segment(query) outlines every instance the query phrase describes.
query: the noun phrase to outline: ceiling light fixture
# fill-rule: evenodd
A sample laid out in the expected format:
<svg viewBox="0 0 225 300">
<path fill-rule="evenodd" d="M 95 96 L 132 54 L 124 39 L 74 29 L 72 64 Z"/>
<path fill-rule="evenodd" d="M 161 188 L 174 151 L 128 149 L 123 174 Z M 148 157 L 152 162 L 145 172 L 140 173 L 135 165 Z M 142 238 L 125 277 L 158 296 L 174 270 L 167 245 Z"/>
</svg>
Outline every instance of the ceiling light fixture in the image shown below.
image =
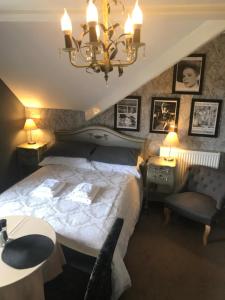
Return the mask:
<svg viewBox="0 0 225 300">
<path fill-rule="evenodd" d="M 83 31 L 79 40 L 72 36 L 72 22 L 65 8 L 64 10 L 64 14 L 61 19 L 61 28 L 64 33 L 65 41 L 65 48 L 62 49 L 69 54 L 70 63 L 75 67 L 80 68 L 86 68 L 87 72 L 93 71 L 93 72 L 98 73 L 103 72 L 106 83 L 108 79 L 108 74 L 112 71 L 114 67 L 118 68 L 119 77 L 123 74 L 123 68 L 132 64 L 137 60 L 138 52 L 139 48 L 146 44 L 140 42 L 141 28 L 143 21 L 143 15 L 137 0 L 131 16 L 128 15 L 128 17 L 125 23 L 123 32 L 118 34 L 119 28 L 121 31 L 121 27 L 119 23 L 111 23 L 109 18 L 111 10 L 111 2 L 116 5 L 121 4 L 124 10 L 123 4 L 118 0 L 101 0 L 102 6 L 102 22 L 99 22 L 97 8 L 93 0 L 89 0 L 86 13 L 86 24 L 82 25 Z"/>
</svg>

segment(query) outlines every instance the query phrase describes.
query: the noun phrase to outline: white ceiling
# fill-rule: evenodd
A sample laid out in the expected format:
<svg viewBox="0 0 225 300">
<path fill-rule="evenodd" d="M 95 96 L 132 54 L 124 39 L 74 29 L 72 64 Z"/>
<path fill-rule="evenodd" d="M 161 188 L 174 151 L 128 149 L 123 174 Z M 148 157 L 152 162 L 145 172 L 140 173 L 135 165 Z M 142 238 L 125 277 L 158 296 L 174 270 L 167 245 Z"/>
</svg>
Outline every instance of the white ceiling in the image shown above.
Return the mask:
<svg viewBox="0 0 225 300">
<path fill-rule="evenodd" d="M 82 110 L 86 112 L 86 117 L 90 118 L 97 113 L 103 111 L 124 97 L 174 64 L 183 57 L 189 54 L 221 32 L 225 30 L 225 0 L 214 1 L 172 0 L 138 0 L 144 12 L 144 23 L 142 33 L 142 39 L 146 44 L 145 58 L 140 50 L 139 59 L 134 65 L 124 69 L 124 75 L 119 79 L 116 71 L 111 73 L 108 88 L 106 85 L 102 74 L 87 74 L 85 70 L 76 69 L 71 66 L 65 53 L 59 54 L 59 49 L 65 46 L 63 36 L 60 30 L 59 20 L 63 7 L 67 7 L 72 17 L 74 32 L 78 34 L 81 23 L 85 21 L 85 13 L 84 0 L 54 0 L 49 1 L 7 0 L 0 0 L 0 37 L 1 41 L 0 54 L 0 76 L 12 90 L 24 105 L 32 107 L 55 108 Z M 129 0 L 124 2 L 130 9 L 134 1 Z"/>
</svg>

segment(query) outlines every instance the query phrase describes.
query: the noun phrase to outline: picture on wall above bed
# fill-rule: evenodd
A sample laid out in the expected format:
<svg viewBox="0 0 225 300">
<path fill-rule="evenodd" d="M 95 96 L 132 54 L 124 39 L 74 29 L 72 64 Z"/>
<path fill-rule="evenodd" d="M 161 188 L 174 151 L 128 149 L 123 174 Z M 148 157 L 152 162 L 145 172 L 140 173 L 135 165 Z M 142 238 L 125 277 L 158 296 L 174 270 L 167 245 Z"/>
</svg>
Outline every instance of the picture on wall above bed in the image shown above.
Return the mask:
<svg viewBox="0 0 225 300">
<path fill-rule="evenodd" d="M 190 119 L 189 127 L 189 131 L 188 134 L 194 136 L 217 137 L 218 135 L 218 130 L 221 111 L 222 100 L 212 100 L 206 99 L 208 100 L 198 99 L 193 99 L 192 101 Z"/>
<path fill-rule="evenodd" d="M 141 96 L 128 96 L 115 105 L 114 112 L 114 129 L 124 130 L 131 131 L 139 131 L 140 121 Z"/>
<path fill-rule="evenodd" d="M 178 63 L 174 66 L 173 80 L 172 93 L 185 94 L 202 94 L 202 89 L 204 72 L 205 60 L 205 54 L 194 54 L 184 58 Z"/>
<path fill-rule="evenodd" d="M 178 119 L 179 115 L 179 109 L 180 99 L 178 98 L 155 97 L 154 97 L 152 99 L 151 109 L 150 126 L 150 132 L 160 133 L 164 133 L 164 134 L 169 132 L 170 127 L 174 127 L 175 131 L 177 130 Z"/>
</svg>

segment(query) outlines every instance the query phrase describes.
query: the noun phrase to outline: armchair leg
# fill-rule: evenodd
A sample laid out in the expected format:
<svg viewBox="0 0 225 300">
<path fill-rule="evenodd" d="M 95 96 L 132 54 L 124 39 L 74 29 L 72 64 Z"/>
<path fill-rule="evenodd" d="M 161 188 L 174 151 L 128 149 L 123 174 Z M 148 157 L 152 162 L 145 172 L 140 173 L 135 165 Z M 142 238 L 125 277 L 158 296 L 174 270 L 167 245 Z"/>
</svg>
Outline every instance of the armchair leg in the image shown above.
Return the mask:
<svg viewBox="0 0 225 300">
<path fill-rule="evenodd" d="M 206 246 L 208 241 L 208 237 L 211 231 L 211 226 L 209 225 L 205 225 L 205 228 L 203 236 L 203 245 Z"/>
<path fill-rule="evenodd" d="M 164 217 L 165 217 L 164 221 L 164 225 L 167 225 L 169 223 L 171 215 L 171 210 L 169 208 L 165 207 L 164 208 Z"/>
</svg>

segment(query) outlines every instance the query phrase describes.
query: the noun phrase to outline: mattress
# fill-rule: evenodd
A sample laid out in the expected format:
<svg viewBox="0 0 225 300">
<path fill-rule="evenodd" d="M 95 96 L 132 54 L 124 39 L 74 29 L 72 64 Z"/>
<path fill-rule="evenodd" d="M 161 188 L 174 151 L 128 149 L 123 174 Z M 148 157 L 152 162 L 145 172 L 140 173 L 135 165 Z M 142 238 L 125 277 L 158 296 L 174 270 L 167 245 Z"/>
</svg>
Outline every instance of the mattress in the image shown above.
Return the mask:
<svg viewBox="0 0 225 300">
<path fill-rule="evenodd" d="M 41 168 L 0 195 L 0 217 L 11 215 L 25 215 L 38 217 L 47 221 L 56 230 L 58 242 L 73 249 L 92 255 L 97 255 L 116 217 L 120 217 L 124 219 L 124 225 L 114 254 L 112 270 L 113 286 L 113 299 L 118 299 L 122 292 L 131 285 L 130 277 L 124 264 L 123 259 L 126 253 L 129 239 L 132 234 L 139 215 L 141 203 L 141 197 L 140 180 L 136 174 L 131 169 L 124 166 L 111 165 L 103 163 L 91 162 L 76 165 L 72 163 L 73 159 L 62 159 L 55 162 L 53 158 L 50 165 L 49 161 Z M 73 187 L 82 182 L 88 182 L 97 185 L 100 189 L 95 199 L 91 205 L 84 204 L 68 200 L 67 196 Z M 65 182 L 65 186 L 61 192 L 53 198 L 48 198 L 30 197 L 31 192 L 45 180 L 51 178 Z"/>
</svg>

